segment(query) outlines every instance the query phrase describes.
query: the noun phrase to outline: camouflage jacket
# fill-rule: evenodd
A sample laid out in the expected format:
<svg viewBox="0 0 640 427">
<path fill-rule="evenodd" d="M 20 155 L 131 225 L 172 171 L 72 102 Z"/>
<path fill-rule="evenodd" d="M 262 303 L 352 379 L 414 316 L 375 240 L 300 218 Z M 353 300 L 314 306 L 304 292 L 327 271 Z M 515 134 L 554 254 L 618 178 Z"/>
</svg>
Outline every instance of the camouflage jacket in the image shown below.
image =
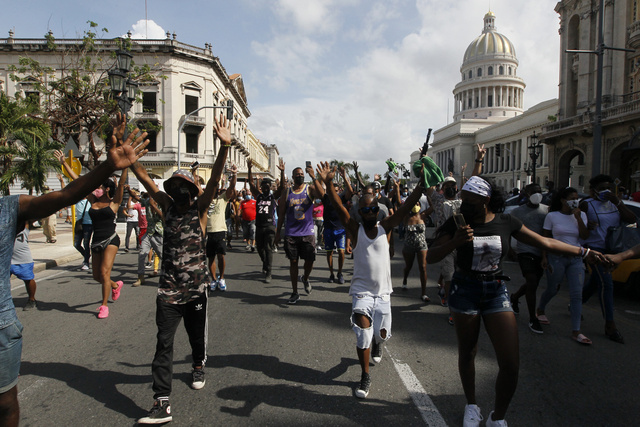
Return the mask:
<svg viewBox="0 0 640 427">
<path fill-rule="evenodd" d="M 198 215 L 197 201 L 192 204 L 187 212 L 181 216 L 172 204 L 165 216 L 162 264 L 162 275 L 159 282 L 158 297 L 165 302 L 173 304 L 184 304 L 201 296 L 206 290 L 209 279 L 206 256 L 204 235 Z"/>
</svg>

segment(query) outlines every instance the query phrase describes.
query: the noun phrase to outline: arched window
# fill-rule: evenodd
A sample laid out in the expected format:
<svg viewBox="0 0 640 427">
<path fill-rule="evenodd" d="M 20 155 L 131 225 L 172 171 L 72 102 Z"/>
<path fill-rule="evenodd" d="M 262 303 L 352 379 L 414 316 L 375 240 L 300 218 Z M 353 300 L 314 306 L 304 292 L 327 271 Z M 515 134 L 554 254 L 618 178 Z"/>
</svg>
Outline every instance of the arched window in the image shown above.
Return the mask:
<svg viewBox="0 0 640 427">
<path fill-rule="evenodd" d="M 488 75 L 493 75 L 493 68 L 494 67 L 490 66 L 488 68 Z"/>
<path fill-rule="evenodd" d="M 482 68 L 478 68 L 477 72 L 477 76 L 480 77 L 482 76 Z"/>
<path fill-rule="evenodd" d="M 468 77 L 470 80 L 472 77 L 472 70 L 469 70 Z"/>
<path fill-rule="evenodd" d="M 501 66 L 499 68 L 499 73 L 500 75 L 504 75 L 504 68 L 505 67 Z"/>
<path fill-rule="evenodd" d="M 508 74 L 511 75 L 512 75 L 512 68 L 510 67 L 508 67 Z"/>
</svg>

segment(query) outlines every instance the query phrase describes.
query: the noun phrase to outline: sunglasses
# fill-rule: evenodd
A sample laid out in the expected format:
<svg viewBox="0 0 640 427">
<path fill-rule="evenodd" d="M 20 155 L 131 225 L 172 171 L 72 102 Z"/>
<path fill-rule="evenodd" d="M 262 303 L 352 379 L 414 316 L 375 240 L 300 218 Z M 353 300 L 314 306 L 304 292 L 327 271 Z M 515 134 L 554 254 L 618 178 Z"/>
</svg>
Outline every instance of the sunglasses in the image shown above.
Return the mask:
<svg viewBox="0 0 640 427">
<path fill-rule="evenodd" d="M 372 206 L 368 207 L 361 207 L 360 210 L 362 213 L 366 214 L 370 212 L 377 213 L 378 213 L 380 209 L 379 206 Z"/>
</svg>

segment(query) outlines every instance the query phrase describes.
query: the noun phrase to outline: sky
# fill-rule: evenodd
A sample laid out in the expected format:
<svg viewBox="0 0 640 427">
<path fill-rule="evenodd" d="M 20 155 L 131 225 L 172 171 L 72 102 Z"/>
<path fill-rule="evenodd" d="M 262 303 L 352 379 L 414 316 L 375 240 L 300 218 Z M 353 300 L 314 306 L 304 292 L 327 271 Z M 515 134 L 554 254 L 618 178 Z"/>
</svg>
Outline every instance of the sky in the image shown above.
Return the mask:
<svg viewBox="0 0 640 427">
<path fill-rule="evenodd" d="M 287 172 L 309 160 L 315 163 L 327 160 L 358 161 L 361 171 L 371 175 L 386 171 L 385 159 L 391 158 L 408 165 L 410 153 L 422 146 L 428 128 L 438 129 L 453 121 L 453 87 L 461 80 L 460 68 L 466 47 L 482 32 L 484 14 L 490 10 L 495 13 L 497 31 L 513 41 L 519 63 L 517 74 L 526 82 L 524 100 L 525 110 L 541 102 L 558 97 L 559 16 L 554 10 L 557 0 L 195 0 L 188 2 L 157 0 L 104 0 L 98 3 L 84 0 L 28 1 L 5 2 L 0 20 L 0 37 L 7 37 L 10 29 L 14 29 L 16 38 L 42 38 L 49 29 L 58 38 L 80 38 L 90 19 L 110 31 L 104 37 L 117 37 L 131 30 L 135 38 L 165 38 L 166 31 L 177 34 L 177 41 L 201 47 L 208 43 L 229 74 L 240 73 L 243 78 L 250 112 L 248 126 L 263 143 L 276 144 L 287 165 Z"/>
</svg>

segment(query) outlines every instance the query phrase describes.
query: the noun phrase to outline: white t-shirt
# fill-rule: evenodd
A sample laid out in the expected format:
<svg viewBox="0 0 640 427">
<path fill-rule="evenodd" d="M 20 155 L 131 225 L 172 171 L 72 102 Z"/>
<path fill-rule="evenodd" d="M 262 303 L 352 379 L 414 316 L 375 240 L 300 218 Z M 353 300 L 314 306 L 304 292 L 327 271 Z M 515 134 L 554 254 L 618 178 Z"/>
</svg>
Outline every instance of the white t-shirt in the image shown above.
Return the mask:
<svg viewBox="0 0 640 427">
<path fill-rule="evenodd" d="M 548 213 L 545 219 L 543 227 L 544 230 L 551 231 L 553 238 L 562 242 L 575 246 L 580 246 L 579 241 L 579 231 L 577 219 L 573 214 L 566 215 L 558 211 L 554 211 Z M 587 217 L 585 213 L 581 211 L 581 219 L 586 226 L 587 221 Z"/>
</svg>

